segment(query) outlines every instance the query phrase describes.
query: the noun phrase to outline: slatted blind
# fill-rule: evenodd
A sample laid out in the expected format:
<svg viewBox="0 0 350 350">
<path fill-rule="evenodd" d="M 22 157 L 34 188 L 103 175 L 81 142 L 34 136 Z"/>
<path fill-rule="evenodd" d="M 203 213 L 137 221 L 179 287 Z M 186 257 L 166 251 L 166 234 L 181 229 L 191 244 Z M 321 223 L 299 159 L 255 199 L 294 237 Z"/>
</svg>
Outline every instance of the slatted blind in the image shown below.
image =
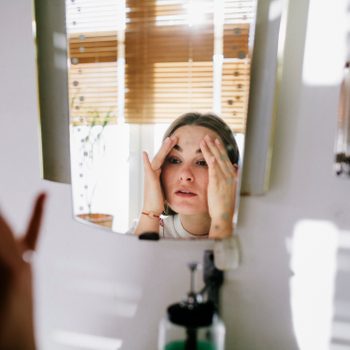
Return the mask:
<svg viewBox="0 0 350 350">
<path fill-rule="evenodd" d="M 123 114 L 127 123 L 171 122 L 176 116 L 188 111 L 212 111 L 214 94 L 213 88 L 214 78 L 213 57 L 217 40 L 221 40 L 223 59 L 220 79 L 221 83 L 221 115 L 232 127 L 236 132 L 244 132 L 245 127 L 249 88 L 250 62 L 249 42 L 251 27 L 255 14 L 256 0 L 222 0 L 223 8 L 223 32 L 221 38 L 215 38 L 214 17 L 214 7 L 218 4 L 213 0 L 125 0 L 126 8 L 126 22 L 124 27 L 120 25 L 120 8 L 116 4 L 119 0 L 66 0 L 70 5 L 67 10 L 72 14 L 67 17 L 71 63 L 70 70 L 70 91 L 73 122 L 78 123 L 95 121 L 98 113 L 102 116 L 110 115 L 117 116 L 118 110 L 118 94 L 117 63 L 118 57 L 125 57 L 125 89 Z M 126 30 L 120 38 L 125 38 L 123 52 L 118 52 L 118 30 Z"/>
<path fill-rule="evenodd" d="M 213 109 L 213 73 L 214 37 L 214 1 L 208 0 L 197 2 L 200 6 L 197 10 L 204 10 L 192 17 L 188 7 L 189 1 L 180 1 L 127 0 L 128 9 L 125 46 L 126 50 L 126 78 L 125 119 L 131 123 L 171 122 L 176 116 L 188 111 L 209 111 Z M 250 25 L 255 13 L 254 1 L 246 1 L 224 0 L 224 16 L 222 45 L 224 55 L 221 80 L 221 115 L 232 127 L 237 132 L 244 132 L 245 127 L 249 88 L 250 61 L 249 42 Z M 203 16 L 203 24 L 191 24 L 191 20 L 196 20 L 196 16 Z"/>
<path fill-rule="evenodd" d="M 126 0 L 129 9 L 125 40 L 126 78 L 125 118 L 127 122 L 134 123 L 170 122 L 177 116 L 193 109 L 206 111 L 211 110 L 212 80 L 213 33 L 212 22 L 212 16 L 210 12 L 207 19 L 209 23 L 196 30 L 188 26 L 187 12 L 183 1 Z M 212 1 L 203 1 L 203 5 L 212 3 Z"/>
<path fill-rule="evenodd" d="M 67 29 L 69 44 L 69 56 L 70 60 L 69 71 L 69 91 L 71 124 L 76 125 L 103 125 L 109 123 L 115 123 L 118 113 L 118 88 L 117 67 L 118 49 L 117 35 L 119 15 L 118 0 L 66 0 L 67 16 Z"/>
<path fill-rule="evenodd" d="M 118 109 L 117 102 L 118 95 L 117 78 L 116 76 L 117 66 L 116 62 L 102 62 L 98 63 L 80 63 L 76 65 L 72 65 L 69 72 L 69 95 L 71 103 L 70 110 L 71 124 L 78 125 L 82 124 L 87 125 L 96 124 L 115 123 Z"/>
<path fill-rule="evenodd" d="M 223 60 L 221 94 L 221 115 L 233 128 L 237 132 L 245 132 L 249 91 L 251 54 L 249 50 L 250 45 L 252 25 L 254 21 L 256 9 L 256 2 L 251 0 L 239 1 L 235 1 L 224 0 L 224 7 L 223 49 L 224 62 Z"/>
</svg>

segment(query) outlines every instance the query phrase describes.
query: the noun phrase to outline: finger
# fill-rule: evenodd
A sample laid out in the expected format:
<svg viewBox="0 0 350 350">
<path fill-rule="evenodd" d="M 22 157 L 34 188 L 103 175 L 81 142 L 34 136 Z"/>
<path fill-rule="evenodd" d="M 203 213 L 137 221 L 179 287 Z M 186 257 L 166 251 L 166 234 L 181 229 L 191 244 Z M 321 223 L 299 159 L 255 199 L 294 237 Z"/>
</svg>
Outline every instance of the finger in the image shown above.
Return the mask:
<svg viewBox="0 0 350 350">
<path fill-rule="evenodd" d="M 225 149 L 221 143 L 218 139 L 215 139 L 215 143 L 208 135 L 205 138 L 205 142 L 206 142 L 210 151 L 215 157 L 218 165 L 225 176 L 226 177 L 232 177 L 234 169 L 232 164 L 229 159 L 229 158 Z"/>
<path fill-rule="evenodd" d="M 148 153 L 144 151 L 143 154 L 143 158 L 144 168 L 146 173 L 153 173 L 153 171 L 150 160 L 149 159 Z"/>
<path fill-rule="evenodd" d="M 148 168 L 150 165 L 149 157 L 147 152 L 145 151 L 143 151 L 143 162 L 145 167 Z"/>
<path fill-rule="evenodd" d="M 207 144 L 203 139 L 200 143 L 200 148 L 204 157 L 204 158 L 208 165 L 209 170 L 214 166 L 215 162 L 215 157 L 211 152 Z"/>
<path fill-rule="evenodd" d="M 206 161 L 208 165 L 208 169 L 209 177 L 213 179 L 217 179 L 218 181 L 219 175 L 222 179 L 223 178 L 223 174 L 220 169 L 217 165 L 217 162 L 215 157 L 211 152 L 208 147 L 208 146 L 204 140 L 202 140 L 200 144 L 200 147 L 205 160 Z"/>
<path fill-rule="evenodd" d="M 46 194 L 45 193 L 41 193 L 36 199 L 35 205 L 33 210 L 29 224 L 25 235 L 23 240 L 24 248 L 30 250 L 35 250 L 36 243 L 39 235 L 43 212 L 46 198 Z"/>
<path fill-rule="evenodd" d="M 229 158 L 226 147 L 223 144 L 218 138 L 217 140 L 216 138 L 215 143 L 220 151 L 221 155 L 222 154 L 224 153 L 226 158 L 226 163 L 225 163 L 229 172 L 228 178 L 234 182 L 234 183 L 237 182 L 238 176 L 238 165 L 236 164 L 232 164 L 231 160 Z"/>
<path fill-rule="evenodd" d="M 151 163 L 152 165 L 153 170 L 156 170 L 161 168 L 163 164 L 166 157 L 172 149 L 176 144 L 178 140 L 177 136 L 172 135 L 172 136 L 166 138 L 163 143 L 157 154 L 155 156 Z"/>
<path fill-rule="evenodd" d="M 219 157 L 218 152 L 217 150 L 215 155 L 213 147 L 210 147 L 210 142 L 206 141 L 208 140 L 203 139 L 201 144 L 203 156 L 204 154 L 206 158 L 207 157 L 206 161 L 207 161 L 209 169 L 209 176 L 210 174 L 214 175 L 222 177 L 220 178 L 224 178 L 226 177 L 226 173 L 222 170 L 222 166 L 220 166 L 219 161 Z"/>
<path fill-rule="evenodd" d="M 21 259 L 20 255 L 15 239 L 14 235 L 10 227 L 4 217 L 0 214 L 0 261 L 4 263 L 8 268 L 15 269 L 18 264 L 21 263 Z"/>
</svg>

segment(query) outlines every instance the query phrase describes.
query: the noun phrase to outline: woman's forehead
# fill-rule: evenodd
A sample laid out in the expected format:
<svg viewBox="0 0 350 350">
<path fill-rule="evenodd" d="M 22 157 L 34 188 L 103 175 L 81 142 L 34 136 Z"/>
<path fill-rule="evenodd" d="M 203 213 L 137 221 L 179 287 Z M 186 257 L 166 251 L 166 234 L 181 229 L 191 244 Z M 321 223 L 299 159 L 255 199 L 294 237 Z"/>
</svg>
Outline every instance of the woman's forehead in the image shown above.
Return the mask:
<svg viewBox="0 0 350 350">
<path fill-rule="evenodd" d="M 176 131 L 172 134 L 178 137 L 178 144 L 194 144 L 199 145 L 200 141 L 207 135 L 208 135 L 212 138 L 218 138 L 220 139 L 219 135 L 214 131 L 208 128 L 202 126 L 194 125 L 186 125 L 174 130 Z"/>
</svg>

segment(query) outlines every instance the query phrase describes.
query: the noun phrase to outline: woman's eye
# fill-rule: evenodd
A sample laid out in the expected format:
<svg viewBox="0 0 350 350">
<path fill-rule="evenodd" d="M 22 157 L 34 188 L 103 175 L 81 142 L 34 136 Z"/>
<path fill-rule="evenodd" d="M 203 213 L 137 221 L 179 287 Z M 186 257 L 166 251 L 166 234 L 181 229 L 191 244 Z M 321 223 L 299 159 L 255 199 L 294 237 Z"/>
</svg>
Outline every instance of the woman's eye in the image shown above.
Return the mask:
<svg viewBox="0 0 350 350">
<path fill-rule="evenodd" d="M 207 164 L 205 160 L 199 160 L 198 162 L 197 160 L 197 165 L 205 167 L 207 167 Z"/>
<path fill-rule="evenodd" d="M 180 162 L 180 160 L 174 157 L 171 157 L 171 156 L 167 158 L 167 162 L 171 164 L 179 164 Z"/>
</svg>

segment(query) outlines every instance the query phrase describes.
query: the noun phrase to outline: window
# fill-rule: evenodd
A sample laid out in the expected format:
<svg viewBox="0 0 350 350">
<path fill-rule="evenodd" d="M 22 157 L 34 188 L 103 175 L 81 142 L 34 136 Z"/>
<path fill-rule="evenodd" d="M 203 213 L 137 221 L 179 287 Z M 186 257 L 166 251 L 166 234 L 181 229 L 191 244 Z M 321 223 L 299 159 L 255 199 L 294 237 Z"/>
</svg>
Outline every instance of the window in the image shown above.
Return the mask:
<svg viewBox="0 0 350 350">
<path fill-rule="evenodd" d="M 103 0 L 99 1 L 67 0 L 67 19 L 70 55 L 70 89 L 71 115 L 73 124 L 113 122 L 142 123 L 168 123 L 177 116 L 188 111 L 214 111 L 223 117 L 232 127 L 235 132 L 244 132 L 245 127 L 249 88 L 250 60 L 249 40 L 255 13 L 255 0 L 122 0 Z"/>
</svg>

